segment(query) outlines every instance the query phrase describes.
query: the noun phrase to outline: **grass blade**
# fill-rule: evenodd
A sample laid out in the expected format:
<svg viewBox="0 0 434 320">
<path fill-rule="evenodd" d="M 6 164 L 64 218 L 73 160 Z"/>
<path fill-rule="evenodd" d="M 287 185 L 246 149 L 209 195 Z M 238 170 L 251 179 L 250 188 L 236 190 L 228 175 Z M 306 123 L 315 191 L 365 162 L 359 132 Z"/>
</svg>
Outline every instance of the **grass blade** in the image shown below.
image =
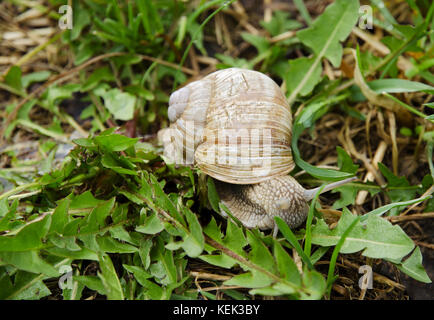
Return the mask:
<svg viewBox="0 0 434 320">
<path fill-rule="evenodd" d="M 332 255 L 329 265 L 329 267 L 327 279 L 327 295 L 329 298 L 332 286 L 332 285 L 335 279 L 334 272 L 335 267 L 338 254 L 345 241 L 346 237 L 348 236 L 351 231 L 360 220 L 360 217 L 357 217 L 344 232 L 341 237 L 334 249 Z"/>
<path fill-rule="evenodd" d="M 315 207 L 318 198 L 325 186 L 324 184 L 318 191 L 312 201 L 309 209 L 308 216 L 306 222 L 305 244 L 304 252 L 308 258 L 309 256 L 310 258 L 311 252 L 312 228 L 311 228 Z"/>
<path fill-rule="evenodd" d="M 295 249 L 303 261 L 308 267 L 310 270 L 314 270 L 314 267 L 309 258 L 302 249 L 295 236 L 291 230 L 288 226 L 285 221 L 284 221 L 279 217 L 275 216 L 277 217 L 274 217 L 276 223 L 279 229 L 287 240 Z"/>
</svg>

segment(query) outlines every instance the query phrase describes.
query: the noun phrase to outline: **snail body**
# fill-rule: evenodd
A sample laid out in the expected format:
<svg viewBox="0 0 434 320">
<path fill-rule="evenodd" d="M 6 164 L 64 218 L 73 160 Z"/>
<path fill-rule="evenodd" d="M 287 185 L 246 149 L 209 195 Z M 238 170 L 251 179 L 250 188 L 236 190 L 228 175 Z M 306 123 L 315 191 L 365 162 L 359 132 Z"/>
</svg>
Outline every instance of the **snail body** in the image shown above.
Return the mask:
<svg viewBox="0 0 434 320">
<path fill-rule="evenodd" d="M 172 93 L 169 101 L 168 116 L 171 124 L 169 129 L 163 132 L 164 155 L 169 160 L 178 164 L 194 164 L 203 172 L 215 179 L 217 191 L 221 200 L 229 209 L 246 227 L 266 229 L 275 227 L 274 216 L 280 216 L 292 228 L 299 226 L 306 218 L 308 211 L 308 201 L 312 199 L 318 189 L 306 190 L 292 177 L 288 174 L 295 166 L 291 153 L 292 119 L 290 108 L 284 95 L 278 85 L 269 77 L 259 72 L 236 68 L 231 68 L 217 71 Z M 323 192 L 349 181 L 349 179 L 328 185 Z"/>
</svg>

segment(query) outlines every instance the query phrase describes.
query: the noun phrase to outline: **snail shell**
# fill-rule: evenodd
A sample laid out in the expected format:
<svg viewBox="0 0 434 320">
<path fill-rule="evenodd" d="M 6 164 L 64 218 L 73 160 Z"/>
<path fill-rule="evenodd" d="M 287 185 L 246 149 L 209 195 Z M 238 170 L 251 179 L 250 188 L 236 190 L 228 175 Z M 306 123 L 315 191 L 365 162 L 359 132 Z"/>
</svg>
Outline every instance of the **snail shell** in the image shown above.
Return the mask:
<svg viewBox="0 0 434 320">
<path fill-rule="evenodd" d="M 276 83 L 267 76 L 259 72 L 235 68 L 231 68 L 215 72 L 176 91 L 170 96 L 168 114 L 172 126 L 174 139 L 165 145 L 166 156 L 178 154 L 186 157 L 187 162 L 194 162 L 203 172 L 220 181 L 236 184 L 249 184 L 256 183 L 289 173 L 294 167 L 291 150 L 292 119 L 290 109 L 285 97 Z"/>
</svg>

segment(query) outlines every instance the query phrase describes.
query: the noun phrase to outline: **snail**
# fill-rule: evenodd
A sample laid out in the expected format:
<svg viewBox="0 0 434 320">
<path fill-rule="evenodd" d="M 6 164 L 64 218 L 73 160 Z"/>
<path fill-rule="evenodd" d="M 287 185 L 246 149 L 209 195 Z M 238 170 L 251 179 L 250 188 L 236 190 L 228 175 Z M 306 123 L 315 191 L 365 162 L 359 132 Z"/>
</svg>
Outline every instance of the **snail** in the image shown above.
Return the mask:
<svg viewBox="0 0 434 320">
<path fill-rule="evenodd" d="M 159 132 L 163 145 L 166 159 L 177 164 L 194 164 L 203 172 L 214 179 L 217 192 L 221 200 L 235 217 L 247 228 L 274 229 L 276 235 L 274 216 L 279 216 L 292 228 L 296 228 L 306 219 L 309 207 L 308 203 L 320 189 L 305 190 L 289 173 L 295 166 L 291 153 L 292 119 L 290 107 L 280 87 L 270 78 L 260 72 L 237 68 L 230 68 L 214 72 L 199 80 L 192 82 L 172 93 L 169 100 L 168 117 L 171 123 L 170 127 Z M 323 193 L 354 179 L 350 178 L 324 186 Z"/>
</svg>

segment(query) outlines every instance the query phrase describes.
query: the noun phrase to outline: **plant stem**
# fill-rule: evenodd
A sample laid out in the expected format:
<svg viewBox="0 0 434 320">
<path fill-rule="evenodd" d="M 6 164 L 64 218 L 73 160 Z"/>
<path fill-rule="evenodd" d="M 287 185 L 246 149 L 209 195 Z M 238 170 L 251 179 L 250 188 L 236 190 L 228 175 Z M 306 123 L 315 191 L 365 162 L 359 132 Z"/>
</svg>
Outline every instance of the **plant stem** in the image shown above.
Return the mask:
<svg viewBox="0 0 434 320">
<path fill-rule="evenodd" d="M 38 182 L 31 182 L 33 183 L 24 184 L 8 191 L 0 195 L 0 200 L 1 200 L 15 194 L 27 189 L 40 185 L 40 183 Z"/>
</svg>

